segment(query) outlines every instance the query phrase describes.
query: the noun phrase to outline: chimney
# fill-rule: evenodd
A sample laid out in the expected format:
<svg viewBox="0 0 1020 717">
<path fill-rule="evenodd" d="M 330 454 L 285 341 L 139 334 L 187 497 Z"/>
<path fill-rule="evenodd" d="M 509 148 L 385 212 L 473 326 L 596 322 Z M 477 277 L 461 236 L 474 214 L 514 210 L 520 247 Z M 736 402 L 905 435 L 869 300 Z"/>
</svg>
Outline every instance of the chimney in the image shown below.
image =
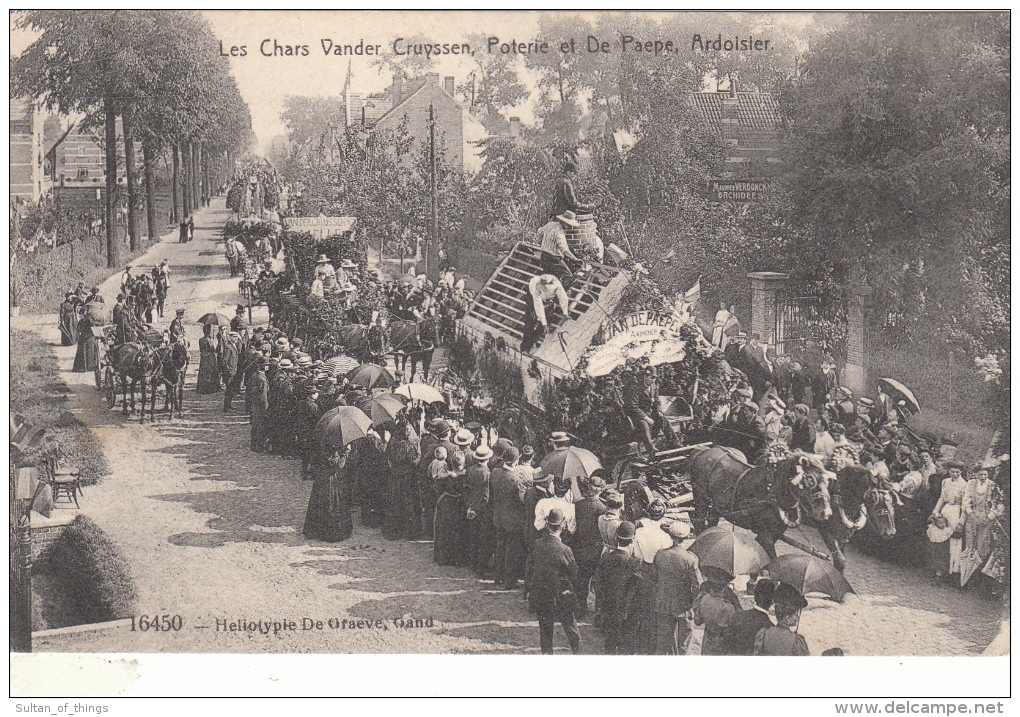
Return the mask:
<svg viewBox="0 0 1020 717">
<path fill-rule="evenodd" d="M 445 91 L 452 96 L 454 95 L 455 89 L 454 77 L 444 77 L 443 84 Z"/>
<path fill-rule="evenodd" d="M 392 105 L 395 107 L 403 100 L 403 74 L 399 70 L 393 73 L 392 94 Z"/>
<path fill-rule="evenodd" d="M 519 117 L 513 116 L 509 118 L 509 131 L 510 137 L 515 138 L 520 137 L 521 131 L 521 121 Z"/>
<path fill-rule="evenodd" d="M 739 109 L 739 101 L 736 90 L 736 80 L 731 76 L 729 89 L 720 93 L 720 112 L 722 140 L 727 144 L 736 145 L 738 141 Z"/>
</svg>

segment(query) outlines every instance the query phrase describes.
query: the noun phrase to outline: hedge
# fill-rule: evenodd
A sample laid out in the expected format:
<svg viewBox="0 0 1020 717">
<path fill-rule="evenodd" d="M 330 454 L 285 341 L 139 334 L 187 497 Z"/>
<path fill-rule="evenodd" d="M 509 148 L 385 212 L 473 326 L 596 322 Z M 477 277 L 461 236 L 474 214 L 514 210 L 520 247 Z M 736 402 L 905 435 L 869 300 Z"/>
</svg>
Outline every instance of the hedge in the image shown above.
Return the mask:
<svg viewBox="0 0 1020 717">
<path fill-rule="evenodd" d="M 66 528 L 54 544 L 50 559 L 52 571 L 59 579 L 80 624 L 107 621 L 129 617 L 134 614 L 137 603 L 137 593 L 126 561 L 115 544 L 97 524 L 84 515 L 79 515 L 71 525 Z"/>
</svg>

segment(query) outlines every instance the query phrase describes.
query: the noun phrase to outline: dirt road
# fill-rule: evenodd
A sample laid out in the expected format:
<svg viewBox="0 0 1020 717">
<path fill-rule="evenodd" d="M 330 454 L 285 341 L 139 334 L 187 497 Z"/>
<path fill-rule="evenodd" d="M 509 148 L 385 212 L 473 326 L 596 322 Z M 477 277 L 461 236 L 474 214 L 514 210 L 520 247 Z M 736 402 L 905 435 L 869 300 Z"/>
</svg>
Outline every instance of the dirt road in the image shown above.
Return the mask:
<svg viewBox="0 0 1020 717">
<path fill-rule="evenodd" d="M 338 545 L 306 540 L 301 534 L 311 484 L 300 479 L 298 461 L 249 452 L 247 417 L 221 413 L 222 395 L 196 396 L 197 350 L 193 350 L 183 418 L 149 425 L 106 408 L 90 374 L 63 374 L 74 392 L 78 415 L 100 436 L 113 472 L 97 487 L 86 489 L 81 508 L 117 542 L 130 562 L 140 595 L 139 612 L 146 615 L 181 615 L 184 627 L 172 632 L 133 631 L 128 627 L 36 640 L 37 651 L 148 652 L 537 653 L 537 627 L 519 594 L 489 594 L 466 570 L 434 566 L 430 544 L 385 541 L 378 531 L 357 526 L 351 539 Z M 815 653 L 839 645 L 849 654 L 978 654 L 996 634 L 998 613 L 995 602 L 931 584 L 921 571 L 894 566 L 851 552 L 848 577 L 863 595 L 842 605 L 818 604 L 805 612 L 801 629 Z M 237 296 L 237 280 L 229 277 L 217 235 L 227 215 L 220 200 L 198 214 L 195 240 L 188 244 L 161 242 L 135 264 L 146 268 L 167 257 L 174 273 L 166 321 L 177 307 L 185 307 L 191 346 L 197 348 L 200 332 L 195 319 L 210 310 L 232 315 Z M 52 317 L 21 317 L 19 325 L 31 325 L 59 344 Z M 584 625 L 585 652 L 601 652 L 601 640 L 595 629 Z M 70 371 L 74 348 L 56 348 L 63 370 Z M 107 298 L 115 297 L 119 275 L 102 287 Z M 557 651 L 566 650 L 565 637 L 557 632 Z"/>
</svg>

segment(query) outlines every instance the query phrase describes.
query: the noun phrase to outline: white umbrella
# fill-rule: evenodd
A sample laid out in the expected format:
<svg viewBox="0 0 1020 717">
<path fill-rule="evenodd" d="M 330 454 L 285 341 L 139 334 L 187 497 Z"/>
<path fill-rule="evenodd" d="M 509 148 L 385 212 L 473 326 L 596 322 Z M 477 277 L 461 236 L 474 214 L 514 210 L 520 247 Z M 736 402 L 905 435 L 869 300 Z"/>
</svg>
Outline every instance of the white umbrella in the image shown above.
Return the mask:
<svg viewBox="0 0 1020 717">
<path fill-rule="evenodd" d="M 328 372 L 331 376 L 335 376 L 348 373 L 360 365 L 358 361 L 351 357 L 341 354 L 328 359 L 323 362 L 322 370 Z"/>
<path fill-rule="evenodd" d="M 445 397 L 435 388 L 429 385 L 420 383 L 409 383 L 411 384 L 402 385 L 394 389 L 393 393 L 413 400 L 417 400 L 429 403 L 446 403 Z"/>
</svg>

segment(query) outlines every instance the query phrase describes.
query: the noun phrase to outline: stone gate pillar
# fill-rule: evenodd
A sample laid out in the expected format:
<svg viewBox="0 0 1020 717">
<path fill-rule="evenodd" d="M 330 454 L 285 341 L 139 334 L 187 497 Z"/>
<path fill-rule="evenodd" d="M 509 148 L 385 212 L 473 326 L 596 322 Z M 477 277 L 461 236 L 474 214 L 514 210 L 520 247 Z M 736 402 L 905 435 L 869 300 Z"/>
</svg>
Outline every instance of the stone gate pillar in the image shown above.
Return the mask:
<svg viewBox="0 0 1020 717">
<path fill-rule="evenodd" d="M 773 345 L 777 342 L 776 329 L 778 306 L 778 297 L 789 278 L 789 273 L 767 272 L 751 272 L 746 275 L 751 281 L 751 325 L 749 334 L 758 334 L 763 342 Z"/>
<path fill-rule="evenodd" d="M 843 374 L 843 383 L 858 396 L 868 395 L 868 373 L 870 349 L 866 320 L 867 306 L 873 291 L 870 286 L 860 285 L 853 288 L 848 309 L 847 359 Z"/>
</svg>

